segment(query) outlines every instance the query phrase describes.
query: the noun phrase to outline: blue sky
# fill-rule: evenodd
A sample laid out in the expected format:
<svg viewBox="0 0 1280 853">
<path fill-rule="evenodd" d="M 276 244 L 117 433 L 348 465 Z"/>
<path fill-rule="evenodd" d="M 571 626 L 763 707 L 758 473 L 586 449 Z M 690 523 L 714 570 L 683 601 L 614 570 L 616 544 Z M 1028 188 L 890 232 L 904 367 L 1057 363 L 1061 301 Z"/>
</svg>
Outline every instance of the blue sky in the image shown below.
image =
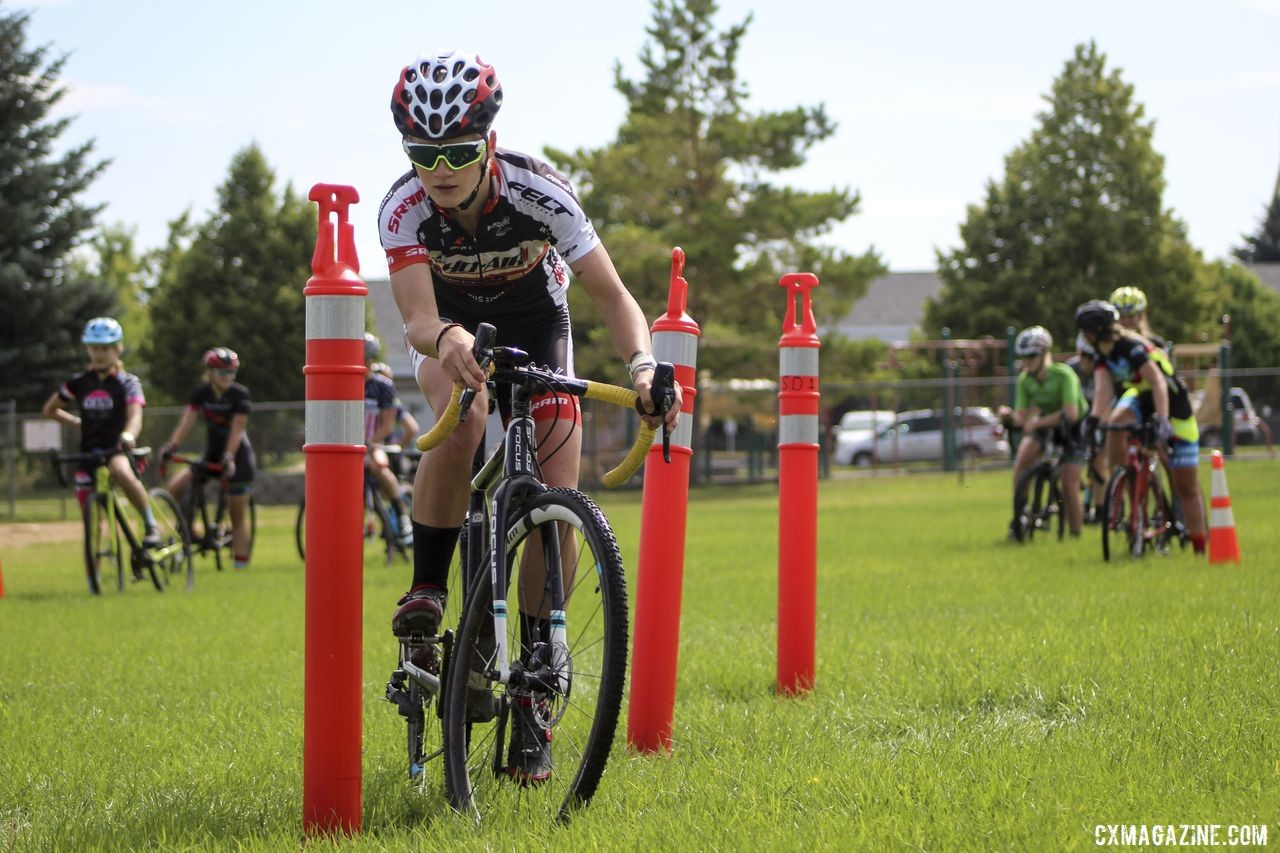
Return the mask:
<svg viewBox="0 0 1280 853">
<path fill-rule="evenodd" d="M 1244 233 L 1254 233 L 1280 168 L 1280 0 L 1077 0 L 1073 2 L 895 2 L 721 0 L 719 19 L 724 26 L 755 12 L 738 64 L 756 110 L 824 103 L 840 130 L 784 181 L 800 188 L 850 187 L 862 193 L 861 212 L 833 232 L 828 240 L 855 253 L 874 247 L 894 270 L 933 269 L 935 248 L 954 248 L 967 204 L 982 202 L 986 182 L 1002 174 L 1004 157 L 1035 128 L 1042 98 L 1078 43 L 1094 39 L 1156 121 L 1155 146 L 1165 157 L 1166 203 L 1187 224 L 1191 241 L 1211 258 L 1225 257 Z M 368 279 L 386 276 L 375 229 L 377 204 L 405 165 L 387 105 L 398 70 L 420 53 L 456 46 L 474 49 L 497 68 L 507 96 L 496 127 L 501 145 L 539 155 L 543 147 L 595 147 L 611 141 L 623 116 L 623 100 L 611 87 L 615 60 L 634 75 L 652 11 L 649 2 L 590 3 L 567 0 L 494 0 L 481 4 L 234 0 L 195 4 L 139 0 L 30 0 L 4 5 L 32 11 L 27 41 L 71 53 L 61 79 L 71 90 L 60 112 L 78 117 L 62 139 L 67 145 L 94 138 L 98 155 L 114 161 L 87 197 L 107 204 L 103 221 L 134 225 L 142 248 L 162 244 L 168 221 L 187 208 L 205 218 L 235 152 L 256 140 L 278 176 L 305 194 L 316 181 L 352 184 L 363 198 L 353 212 L 363 272 Z"/>
</svg>

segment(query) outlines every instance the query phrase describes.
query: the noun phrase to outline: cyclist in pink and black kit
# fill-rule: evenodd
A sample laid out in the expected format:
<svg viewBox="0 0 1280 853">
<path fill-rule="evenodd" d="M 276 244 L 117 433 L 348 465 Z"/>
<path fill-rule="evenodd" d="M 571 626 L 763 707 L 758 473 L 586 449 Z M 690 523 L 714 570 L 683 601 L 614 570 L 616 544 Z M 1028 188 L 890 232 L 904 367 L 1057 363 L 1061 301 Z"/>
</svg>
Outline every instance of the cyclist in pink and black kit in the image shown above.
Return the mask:
<svg viewBox="0 0 1280 853">
<path fill-rule="evenodd" d="M 567 181 L 546 164 L 527 155 L 499 148 L 490 126 L 503 100 L 495 69 L 473 54 L 454 51 L 420 57 L 401 70 L 391 96 L 393 118 L 411 168 L 394 183 L 379 209 L 379 228 L 390 271 L 390 285 L 402 316 L 416 379 L 433 411 L 443 413 L 455 382 L 479 392 L 473 411 L 486 412 L 485 376 L 472 356 L 473 335 L 480 321 L 497 327 L 497 343 L 525 349 L 535 362 L 573 375 L 573 354 L 567 295 L 571 272 L 590 297 L 626 365 L 645 411 L 656 412 L 650 391 L 655 364 L 647 321 L 626 287 Z M 472 455 L 483 434 L 485 417 L 471 417 L 440 446 L 423 456 L 415 480 L 413 518 L 415 563 L 413 583 L 392 619 L 394 634 L 435 633 L 445 604 L 447 574 L 466 509 Z M 542 477 L 551 486 L 577 486 L 582 433 L 577 399 L 567 395 L 536 400 L 533 407 Z M 551 776 L 550 746 L 528 709 L 517 706 L 507 770 L 522 781 L 536 782 Z M 521 612 L 522 647 L 546 632 L 546 618 Z M 675 426 L 680 405 L 678 385 L 676 405 L 664 416 L 668 427 Z"/>
<path fill-rule="evenodd" d="M 137 477 L 125 453 L 132 450 L 141 427 L 145 399 L 139 378 L 124 370 L 120 360 L 123 349 L 123 329 L 114 318 L 99 317 L 90 320 L 83 329 L 82 340 L 90 359 L 90 368 L 70 379 L 48 398 L 43 408 L 43 416 L 70 426 L 79 426 L 81 433 L 81 453 L 101 452 L 103 461 L 129 500 L 144 518 L 145 529 L 142 541 L 144 548 L 160 545 L 160 538 L 145 487 Z M 93 487 L 93 464 L 81 463 L 75 472 L 76 496 L 82 507 Z M 74 402 L 80 411 L 78 416 L 65 407 Z"/>
</svg>

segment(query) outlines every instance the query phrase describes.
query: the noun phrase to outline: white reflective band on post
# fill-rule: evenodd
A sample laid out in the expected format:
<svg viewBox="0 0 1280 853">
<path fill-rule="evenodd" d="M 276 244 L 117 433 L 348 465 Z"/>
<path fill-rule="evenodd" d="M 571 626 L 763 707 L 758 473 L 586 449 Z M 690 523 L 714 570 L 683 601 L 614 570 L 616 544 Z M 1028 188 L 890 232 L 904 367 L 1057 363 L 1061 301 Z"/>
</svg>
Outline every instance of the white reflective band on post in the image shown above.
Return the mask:
<svg viewBox="0 0 1280 853">
<path fill-rule="evenodd" d="M 311 340 L 342 339 L 362 339 L 365 331 L 365 296 L 318 295 L 305 298 L 306 318 L 306 339 Z"/>
<path fill-rule="evenodd" d="M 779 445 L 792 444 L 817 444 L 819 435 L 819 420 L 817 415 L 781 415 L 779 421 Z"/>
<path fill-rule="evenodd" d="M 358 445 L 364 443 L 364 401 L 307 401 L 305 405 L 305 443 L 319 445 Z"/>
<path fill-rule="evenodd" d="M 654 355 L 656 360 L 669 362 L 677 366 L 696 367 L 698 340 L 697 336 L 682 332 L 655 332 L 652 336 L 654 347 Z"/>
<path fill-rule="evenodd" d="M 692 418 L 682 414 L 675 430 L 671 433 L 670 440 L 671 447 L 680 447 L 686 449 L 691 449 L 692 425 Z M 655 435 L 655 442 L 660 448 L 661 444 L 661 433 Z"/>
<path fill-rule="evenodd" d="M 1235 526 L 1231 507 L 1218 507 L 1210 509 L 1210 528 L 1229 528 Z"/>
<path fill-rule="evenodd" d="M 780 376 L 818 376 L 819 349 L 815 347 L 792 347 L 782 346 L 780 350 Z"/>
</svg>

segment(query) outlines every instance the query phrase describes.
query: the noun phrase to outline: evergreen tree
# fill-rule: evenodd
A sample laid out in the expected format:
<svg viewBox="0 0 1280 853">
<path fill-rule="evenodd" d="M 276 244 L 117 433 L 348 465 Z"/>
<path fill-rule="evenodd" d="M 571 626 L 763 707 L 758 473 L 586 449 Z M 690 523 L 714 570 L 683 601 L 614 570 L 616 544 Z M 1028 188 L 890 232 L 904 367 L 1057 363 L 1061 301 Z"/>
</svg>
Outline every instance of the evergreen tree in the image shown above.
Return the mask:
<svg viewBox="0 0 1280 853">
<path fill-rule="evenodd" d="M 809 193 L 774 184 L 775 174 L 803 165 L 808 148 L 832 137 L 836 128 L 821 106 L 749 114 L 745 106 L 748 94 L 737 72 L 738 51 L 751 17 L 718 33 L 712 20 L 718 8 L 714 0 L 655 0 L 649 41 L 641 56 L 645 78 L 631 81 L 615 66 L 615 88 L 626 98 L 629 112 L 613 143 L 601 148 L 567 153 L 549 148 L 545 154 L 571 177 L 624 279 L 651 320 L 666 310 L 671 246 L 680 245 L 688 255 L 685 276 L 690 281 L 689 312 L 703 328 L 698 368 L 725 375 L 770 375 L 777 372 L 777 341 L 786 300 L 777 284 L 781 273 L 798 270 L 815 272 L 823 284 L 815 294 L 815 308 L 826 321 L 843 315 L 883 267 L 872 252 L 855 257 L 813 242 L 856 211 L 859 195 L 844 188 Z M 588 339 L 577 344 L 577 357 L 587 371 L 617 370 L 617 356 L 590 308 L 574 306 L 578 334 Z"/>
<path fill-rule="evenodd" d="M 943 327 L 950 327 L 953 337 L 1004 336 L 1006 327 L 1047 326 L 1063 350 L 1074 340 L 1074 307 L 1091 298 L 1106 298 L 1116 286 L 1135 285 L 1147 292 L 1153 328 L 1173 340 L 1188 340 L 1204 327 L 1211 309 L 1204 295 L 1215 290 L 1214 272 L 1188 243 L 1185 226 L 1163 207 L 1163 159 L 1152 147 L 1152 125 L 1118 70 L 1107 71 L 1105 56 L 1092 44 L 1078 46 L 1053 86 L 1036 131 L 1007 157 L 1003 180 L 988 182 L 985 205 L 971 205 L 960 231 L 963 247 L 938 257 L 943 290 L 926 308 L 925 333 L 938 338 Z"/>
<path fill-rule="evenodd" d="M 1275 189 L 1270 203 L 1255 235 L 1243 235 L 1245 245 L 1232 251 L 1236 257 L 1247 263 L 1272 262 L 1280 262 L 1280 175 L 1278 175 Z"/>
<path fill-rule="evenodd" d="M 310 261 L 316 238 L 315 208 L 287 187 L 279 198 L 273 191 L 274 176 L 258 146 L 251 145 L 234 156 L 226 182 L 219 188 L 217 208 L 206 223 L 193 228 L 189 246 L 182 246 L 188 228 L 185 217 L 171 224 L 170 245 L 161 253 L 159 279 L 151 304 L 152 331 L 145 352 L 155 387 L 171 401 L 184 401 L 201 376 L 201 353 L 214 346 L 228 346 L 238 353 L 243 364 L 239 379 L 249 386 L 256 400 L 296 400 L 302 398 L 305 331 L 303 288 L 310 275 Z"/>
<path fill-rule="evenodd" d="M 73 261 L 73 250 L 83 242 L 100 208 L 85 206 L 77 200 L 107 163 L 91 163 L 92 142 L 83 143 L 54 158 L 54 144 L 69 126 L 71 118 L 49 120 L 50 111 L 66 92 L 57 82 L 66 57 L 50 58 L 47 47 L 26 48 L 27 14 L 0 11 L 0 300 L 6 308 L 0 314 L 0 387 L 6 397 L 16 398 L 23 409 L 37 408 L 64 379 L 86 361 L 80 339 L 83 325 L 90 317 L 114 313 L 117 307 L 111 291 L 104 283 L 82 276 Z M 126 341 L 134 339 L 126 328 Z"/>
</svg>

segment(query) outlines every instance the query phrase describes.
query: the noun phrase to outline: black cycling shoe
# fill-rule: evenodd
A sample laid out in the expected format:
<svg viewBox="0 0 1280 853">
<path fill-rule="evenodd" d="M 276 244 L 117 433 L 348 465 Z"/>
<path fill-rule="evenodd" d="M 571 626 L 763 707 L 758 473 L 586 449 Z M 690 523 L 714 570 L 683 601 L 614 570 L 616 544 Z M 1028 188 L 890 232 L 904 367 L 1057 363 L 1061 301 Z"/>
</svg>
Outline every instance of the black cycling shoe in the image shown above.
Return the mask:
<svg viewBox="0 0 1280 853">
<path fill-rule="evenodd" d="M 391 625 L 393 634 L 398 637 L 407 638 L 415 634 L 427 637 L 436 635 L 447 600 L 447 591 L 433 586 L 422 586 L 414 589 L 404 595 L 398 602 L 398 608 L 393 615 Z"/>
<path fill-rule="evenodd" d="M 510 726 L 511 732 L 506 773 L 522 785 L 538 785 L 548 780 L 552 776 L 551 732 L 544 724 L 546 708 L 545 703 L 526 694 L 517 694 L 512 697 Z"/>
<path fill-rule="evenodd" d="M 162 543 L 161 535 L 156 525 L 147 526 L 140 545 L 145 549 L 155 549 L 160 547 Z"/>
</svg>

